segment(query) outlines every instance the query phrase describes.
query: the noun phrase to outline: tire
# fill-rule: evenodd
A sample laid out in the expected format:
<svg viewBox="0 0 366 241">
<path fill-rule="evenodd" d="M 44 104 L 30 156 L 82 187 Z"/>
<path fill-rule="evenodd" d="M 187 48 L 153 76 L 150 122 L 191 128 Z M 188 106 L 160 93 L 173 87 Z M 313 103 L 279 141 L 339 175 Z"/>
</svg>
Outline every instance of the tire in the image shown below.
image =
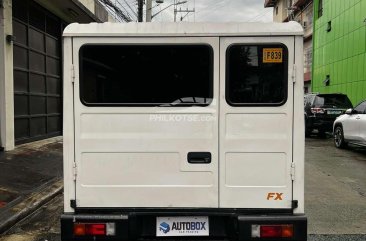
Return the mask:
<svg viewBox="0 0 366 241">
<path fill-rule="evenodd" d="M 347 144 L 345 141 L 344 137 L 343 130 L 342 126 L 337 126 L 334 131 L 334 143 L 337 148 L 344 148 L 348 145 Z"/>
</svg>

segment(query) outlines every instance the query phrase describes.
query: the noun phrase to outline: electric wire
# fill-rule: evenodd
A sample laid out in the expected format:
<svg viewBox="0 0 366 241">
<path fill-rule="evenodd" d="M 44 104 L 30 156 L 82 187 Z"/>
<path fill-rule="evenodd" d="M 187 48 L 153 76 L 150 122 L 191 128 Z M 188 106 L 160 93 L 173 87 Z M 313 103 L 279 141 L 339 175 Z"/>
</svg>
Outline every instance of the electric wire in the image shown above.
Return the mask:
<svg viewBox="0 0 366 241">
<path fill-rule="evenodd" d="M 128 13 L 127 13 L 122 10 L 109 0 L 99 0 L 100 4 L 101 3 L 108 8 L 111 12 L 116 14 L 120 20 L 127 22 L 131 22 L 132 20 L 130 16 L 128 16 Z"/>
</svg>

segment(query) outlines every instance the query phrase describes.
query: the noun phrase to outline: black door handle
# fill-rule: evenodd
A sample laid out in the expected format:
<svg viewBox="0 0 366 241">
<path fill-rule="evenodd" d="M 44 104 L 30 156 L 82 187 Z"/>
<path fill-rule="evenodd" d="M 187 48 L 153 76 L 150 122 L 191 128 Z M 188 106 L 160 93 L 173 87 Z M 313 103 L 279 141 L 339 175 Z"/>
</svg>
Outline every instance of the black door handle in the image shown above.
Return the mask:
<svg viewBox="0 0 366 241">
<path fill-rule="evenodd" d="M 207 164 L 211 163 L 211 153 L 209 152 L 189 152 L 187 155 L 187 157 L 188 163 L 195 164 Z"/>
</svg>

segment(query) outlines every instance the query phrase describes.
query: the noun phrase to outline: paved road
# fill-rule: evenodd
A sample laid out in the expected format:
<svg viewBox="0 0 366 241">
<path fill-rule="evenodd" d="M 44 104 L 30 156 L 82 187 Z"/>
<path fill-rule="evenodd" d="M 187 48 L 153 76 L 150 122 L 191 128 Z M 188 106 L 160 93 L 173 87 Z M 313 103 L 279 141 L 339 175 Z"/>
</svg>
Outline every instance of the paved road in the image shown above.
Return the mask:
<svg viewBox="0 0 366 241">
<path fill-rule="evenodd" d="M 335 149 L 330 139 L 325 140 L 321 139 L 311 138 L 306 140 L 306 210 L 309 220 L 309 241 L 366 241 L 366 150 L 355 148 L 344 150 Z M 61 195 L 60 195 L 40 209 L 35 213 L 15 226 L 0 238 L 0 241 L 60 241 L 59 217 L 62 211 L 63 200 Z"/>
<path fill-rule="evenodd" d="M 58 195 L 52 200 L 23 221 L 19 223 L 7 232 L 0 240 L 1 241 L 60 241 L 60 229 L 59 218 L 63 210 L 63 195 Z"/>
<path fill-rule="evenodd" d="M 326 140 L 311 138 L 306 140 L 305 191 L 305 211 L 309 219 L 309 233 L 318 234 L 366 234 L 366 150 L 354 147 L 347 150 L 341 150 L 334 147 L 331 139 Z"/>
</svg>

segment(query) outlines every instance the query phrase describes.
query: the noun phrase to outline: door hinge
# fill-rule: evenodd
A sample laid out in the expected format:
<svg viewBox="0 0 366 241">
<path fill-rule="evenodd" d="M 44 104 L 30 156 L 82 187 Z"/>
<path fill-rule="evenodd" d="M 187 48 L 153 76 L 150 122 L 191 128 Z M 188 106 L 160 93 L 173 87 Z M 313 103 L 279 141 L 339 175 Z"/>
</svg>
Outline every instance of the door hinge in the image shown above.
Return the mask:
<svg viewBox="0 0 366 241">
<path fill-rule="evenodd" d="M 74 65 L 71 65 L 71 82 L 74 83 L 75 77 L 75 69 Z"/>
<path fill-rule="evenodd" d="M 77 173 L 77 167 L 75 162 L 73 162 L 73 180 L 76 181 Z"/>
<path fill-rule="evenodd" d="M 295 180 L 295 164 L 293 161 L 291 164 L 291 180 Z"/>
<path fill-rule="evenodd" d="M 294 63 L 293 67 L 292 76 L 292 80 L 294 84 L 296 81 L 296 66 Z"/>
</svg>

